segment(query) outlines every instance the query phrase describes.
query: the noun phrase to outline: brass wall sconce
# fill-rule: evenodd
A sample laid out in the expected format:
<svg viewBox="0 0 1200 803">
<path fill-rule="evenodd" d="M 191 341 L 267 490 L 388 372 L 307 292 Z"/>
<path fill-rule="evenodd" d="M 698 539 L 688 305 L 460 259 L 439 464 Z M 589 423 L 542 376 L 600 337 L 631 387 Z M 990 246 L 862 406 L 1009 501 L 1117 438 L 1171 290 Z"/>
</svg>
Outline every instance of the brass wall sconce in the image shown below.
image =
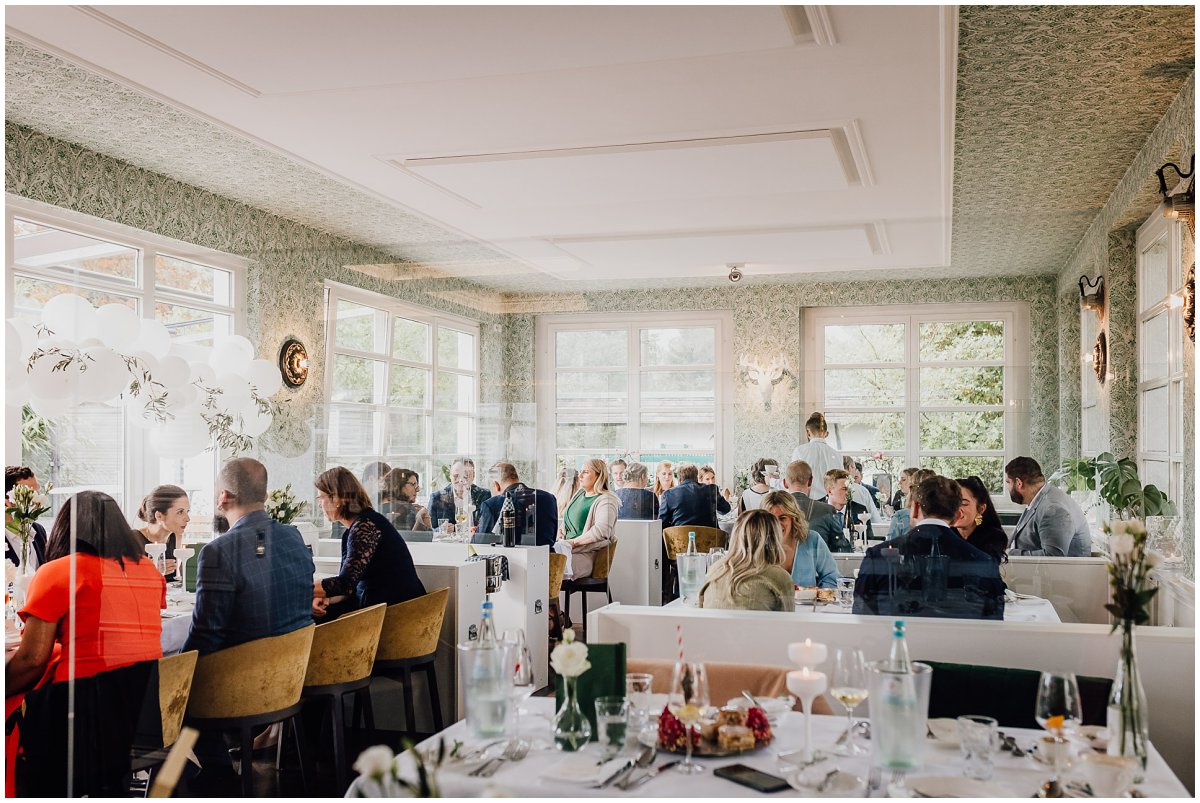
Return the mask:
<svg viewBox="0 0 1200 803">
<path fill-rule="evenodd" d="M 1104 288 L 1104 275 L 1098 275 L 1094 282 L 1085 275 L 1079 278 L 1080 303 L 1081 309 L 1089 309 L 1094 311 L 1101 320 L 1104 316 L 1105 293 Z"/>
<path fill-rule="evenodd" d="M 306 348 L 298 339 L 290 338 L 285 341 L 280 350 L 278 362 L 284 384 L 290 388 L 300 388 L 307 380 L 309 369 L 309 361 Z"/>
<path fill-rule="evenodd" d="M 1104 332 L 1100 330 L 1094 345 L 1092 355 L 1092 365 L 1098 381 L 1102 387 L 1105 383 L 1107 375 L 1107 339 Z"/>
<path fill-rule="evenodd" d="M 1175 163 L 1167 163 L 1156 171 L 1159 182 L 1159 190 L 1165 206 L 1164 215 L 1171 219 L 1180 219 L 1186 221 L 1193 239 L 1195 236 L 1194 185 L 1193 179 L 1195 158 L 1193 154 L 1190 164 L 1190 170 L 1185 173 Z M 1172 189 L 1168 189 L 1166 174 L 1169 167 L 1179 177 Z"/>
<path fill-rule="evenodd" d="M 1182 321 L 1189 339 L 1195 343 L 1195 262 L 1189 269 L 1182 290 Z"/>
</svg>

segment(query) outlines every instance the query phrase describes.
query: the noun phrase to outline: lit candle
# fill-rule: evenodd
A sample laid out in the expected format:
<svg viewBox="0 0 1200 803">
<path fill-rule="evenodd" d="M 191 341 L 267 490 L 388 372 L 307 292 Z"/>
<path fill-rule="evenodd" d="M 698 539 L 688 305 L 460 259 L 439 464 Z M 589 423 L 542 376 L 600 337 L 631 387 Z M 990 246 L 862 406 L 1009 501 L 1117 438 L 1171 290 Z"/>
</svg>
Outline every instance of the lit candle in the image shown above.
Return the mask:
<svg viewBox="0 0 1200 803">
<path fill-rule="evenodd" d="M 798 642 L 789 644 L 788 650 L 789 658 L 793 663 L 803 667 L 813 667 L 824 662 L 827 658 L 827 646 L 821 643 L 814 643 L 807 637 L 803 643 Z"/>
<path fill-rule="evenodd" d="M 826 690 L 827 686 L 826 675 L 820 671 L 812 670 L 807 666 L 797 671 L 789 671 L 787 677 L 787 686 L 789 691 L 805 703 L 805 711 L 809 711 L 811 701 Z"/>
</svg>

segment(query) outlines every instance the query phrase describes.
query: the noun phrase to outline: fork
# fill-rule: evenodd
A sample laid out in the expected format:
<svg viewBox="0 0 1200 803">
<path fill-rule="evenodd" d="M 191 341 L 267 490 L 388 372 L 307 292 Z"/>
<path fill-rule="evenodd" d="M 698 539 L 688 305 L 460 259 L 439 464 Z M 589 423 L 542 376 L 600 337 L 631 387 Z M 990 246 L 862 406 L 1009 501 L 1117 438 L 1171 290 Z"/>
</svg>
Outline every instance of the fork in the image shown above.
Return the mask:
<svg viewBox="0 0 1200 803">
<path fill-rule="evenodd" d="M 487 760 L 467 774 L 470 776 L 477 777 L 489 777 L 490 774 L 484 774 L 493 764 L 497 764 L 512 757 L 519 745 L 518 741 L 514 739 L 508 742 L 501 753 L 495 757 Z"/>
<path fill-rule="evenodd" d="M 514 741 L 497 759 L 486 765 L 479 771 L 472 773 L 477 777 L 491 778 L 506 761 L 518 762 L 525 758 L 530 749 L 530 743 L 522 741 Z"/>
</svg>

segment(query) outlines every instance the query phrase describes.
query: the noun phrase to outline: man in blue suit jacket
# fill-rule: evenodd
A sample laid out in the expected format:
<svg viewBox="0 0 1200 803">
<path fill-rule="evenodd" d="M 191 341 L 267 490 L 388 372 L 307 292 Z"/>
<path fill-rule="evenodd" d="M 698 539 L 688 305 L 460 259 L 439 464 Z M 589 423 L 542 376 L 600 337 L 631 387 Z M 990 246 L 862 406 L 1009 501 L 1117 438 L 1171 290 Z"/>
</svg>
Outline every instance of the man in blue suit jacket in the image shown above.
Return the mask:
<svg viewBox="0 0 1200 803">
<path fill-rule="evenodd" d="M 716 485 L 699 484 L 698 479 L 698 467 L 691 463 L 684 463 L 679 466 L 680 484 L 664 492 L 660 501 L 660 510 L 659 517 L 664 529 L 673 526 L 694 526 L 717 527 L 717 513 L 729 513 L 730 505 L 720 494 Z"/>
<path fill-rule="evenodd" d="M 216 510 L 228 519 L 232 527 L 203 548 L 198 556 L 196 598 L 190 633 L 182 650 L 197 650 L 205 654 L 261 638 L 286 634 L 312 623 L 314 561 L 296 527 L 275 523 L 264 510 L 267 493 L 267 471 L 260 462 L 247 458 L 232 460 L 221 469 L 216 486 Z"/>
<path fill-rule="evenodd" d="M 999 575 L 999 564 L 985 553 L 967 543 L 950 525 L 957 515 L 961 501 L 961 491 L 957 483 L 945 477 L 936 476 L 921 483 L 913 492 L 913 528 L 905 535 L 866 550 L 855 586 L 854 613 L 894 616 L 917 616 L 951 618 L 1004 619 L 1004 584 Z"/>
<path fill-rule="evenodd" d="M 506 496 L 511 495 L 516 511 L 517 544 L 528 546 L 552 546 L 557 538 L 558 522 L 557 500 L 552 493 L 542 490 L 531 488 L 521 483 L 515 466 L 506 462 L 498 462 L 489 471 L 493 496 L 481 505 L 476 533 L 473 539 L 474 543 L 500 543 L 500 517 Z"/>
</svg>

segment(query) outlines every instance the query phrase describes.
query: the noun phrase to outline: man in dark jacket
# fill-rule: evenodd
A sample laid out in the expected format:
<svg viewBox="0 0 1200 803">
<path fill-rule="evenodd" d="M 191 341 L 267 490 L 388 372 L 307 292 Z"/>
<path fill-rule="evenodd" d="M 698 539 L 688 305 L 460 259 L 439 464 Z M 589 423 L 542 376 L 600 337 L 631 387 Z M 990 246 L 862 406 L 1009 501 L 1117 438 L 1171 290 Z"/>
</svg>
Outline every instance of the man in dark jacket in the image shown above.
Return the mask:
<svg viewBox="0 0 1200 803">
<path fill-rule="evenodd" d="M 490 492 L 474 484 L 476 474 L 474 461 L 469 458 L 456 458 L 452 464 L 450 471 L 451 482 L 442 489 L 431 494 L 429 502 L 429 510 L 432 528 L 436 530 L 444 523 L 456 524 L 456 509 L 466 497 L 464 495 L 469 493 L 471 512 L 471 525 L 477 525 L 482 505 L 490 498 Z"/>
<path fill-rule="evenodd" d="M 921 483 L 913 492 L 913 526 L 906 535 L 868 549 L 863 559 L 855 586 L 854 613 L 893 616 L 919 616 L 949 618 L 1004 619 L 1004 584 L 1000 577 L 998 563 L 983 552 L 967 543 L 950 525 L 957 515 L 961 501 L 961 491 L 957 483 L 945 477 L 937 476 Z"/>
<path fill-rule="evenodd" d="M 861 523 L 859 515 L 868 512 L 864 506 L 851 500 L 851 494 L 849 486 L 850 474 L 842 469 L 833 469 L 826 472 L 823 481 L 827 496 L 826 500 L 833 511 L 824 515 L 817 516 L 809 522 L 809 530 L 819 534 L 825 541 L 831 552 L 853 552 L 853 546 L 844 534 L 847 526 L 853 528 Z M 874 536 L 869 517 L 866 523 L 866 532 L 868 540 Z M 849 514 L 847 521 L 847 509 Z"/>
<path fill-rule="evenodd" d="M 479 521 L 473 543 L 500 543 L 500 520 L 505 498 L 511 495 L 516 513 L 517 544 L 529 546 L 552 546 L 557 537 L 558 521 L 557 501 L 552 493 L 542 490 L 531 488 L 520 482 L 516 467 L 506 462 L 498 462 L 489 471 L 493 496 L 480 506 Z"/>
<path fill-rule="evenodd" d="M 660 511 L 659 515 L 663 528 L 674 526 L 701 526 L 717 528 L 717 514 L 729 513 L 730 504 L 721 495 L 716 485 L 699 484 L 698 479 L 699 470 L 696 465 L 691 463 L 684 463 L 679 466 L 680 484 L 664 492 L 660 501 Z"/>
</svg>

